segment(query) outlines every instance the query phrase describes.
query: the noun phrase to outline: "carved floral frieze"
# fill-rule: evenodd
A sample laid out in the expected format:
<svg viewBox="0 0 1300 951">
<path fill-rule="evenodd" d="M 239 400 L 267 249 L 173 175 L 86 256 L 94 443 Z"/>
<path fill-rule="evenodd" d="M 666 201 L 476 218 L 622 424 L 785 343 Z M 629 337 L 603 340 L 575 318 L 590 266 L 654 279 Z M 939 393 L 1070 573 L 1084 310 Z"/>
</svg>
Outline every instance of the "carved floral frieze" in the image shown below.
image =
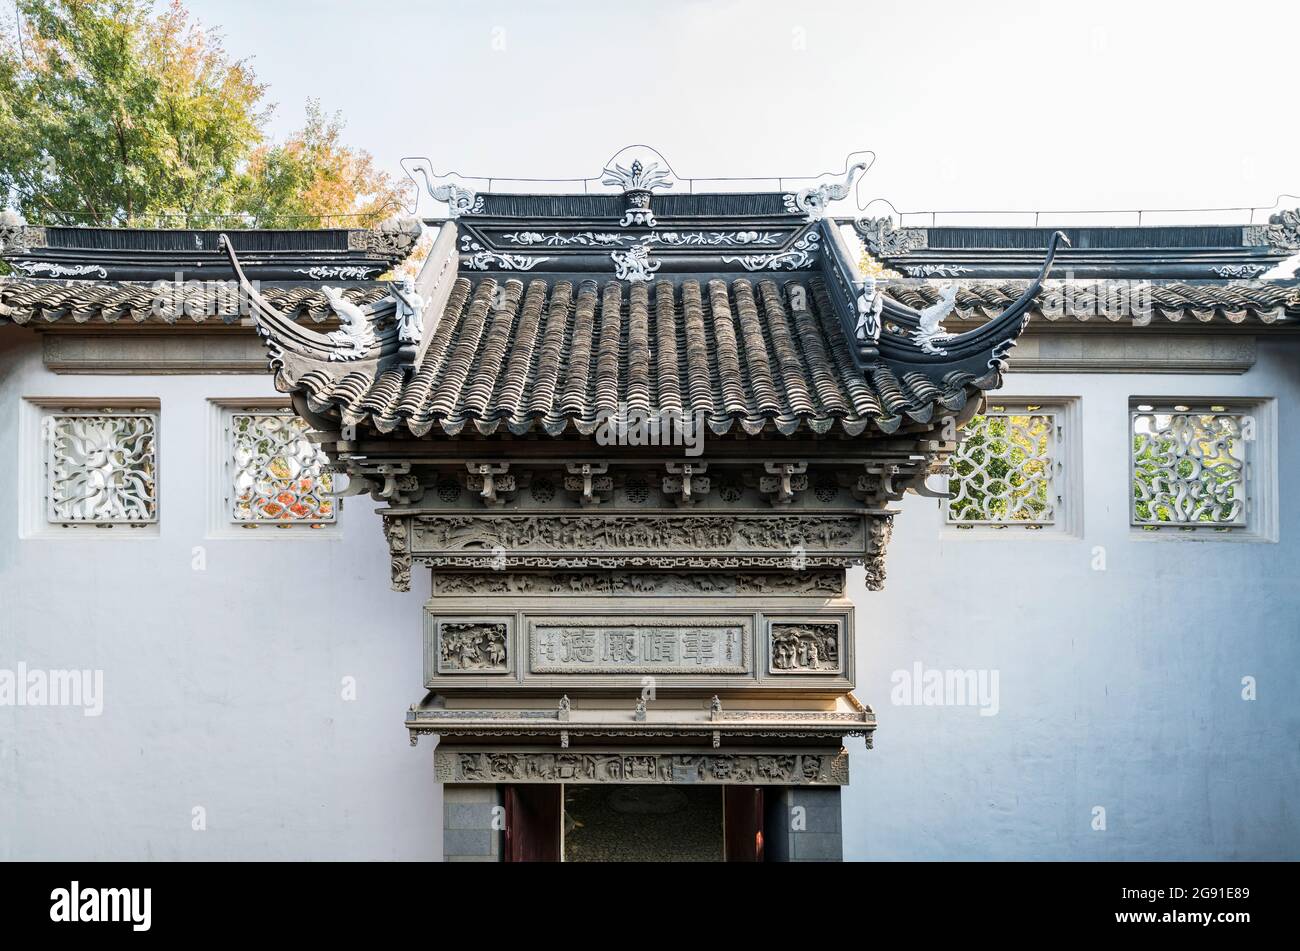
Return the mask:
<svg viewBox="0 0 1300 951">
<path fill-rule="evenodd" d="M 765 595 L 840 595 L 844 589 L 844 572 L 839 570 L 762 573 L 655 572 L 604 571 L 600 572 L 436 572 L 433 576 L 433 594 L 446 596 L 496 594 L 507 595 L 725 595 L 742 594 Z"/>
<path fill-rule="evenodd" d="M 810 552 L 859 552 L 865 548 L 864 516 L 736 516 L 714 515 L 656 516 L 418 515 L 414 517 L 412 536 L 414 554 L 482 553 L 499 547 L 507 552 L 541 551 L 594 552 L 645 550 L 658 552 L 685 551 L 792 551 L 799 546 Z"/>
<path fill-rule="evenodd" d="M 884 558 L 892 514 L 817 516 L 746 516 L 696 515 L 671 516 L 401 515 L 386 515 L 385 532 L 389 543 L 394 590 L 409 590 L 412 561 L 437 569 L 457 568 L 505 574 L 531 569 L 576 570 L 597 574 L 606 569 L 640 569 L 649 571 L 693 569 L 721 573 L 802 574 L 865 564 L 867 589 L 880 590 L 884 580 Z M 743 582 L 748 586 L 781 584 L 770 580 Z M 567 583 L 598 586 L 605 583 L 571 581 Z M 797 589 L 806 583 L 788 582 Z"/>
<path fill-rule="evenodd" d="M 435 752 L 435 769 L 437 781 L 457 783 L 550 783 L 565 782 L 591 784 L 618 783 L 781 785 L 843 785 L 848 783 L 848 757 L 846 752 L 773 754 L 703 753 L 679 754 L 644 752 L 546 752 L 524 751 L 465 752 L 439 747 Z"/>
</svg>

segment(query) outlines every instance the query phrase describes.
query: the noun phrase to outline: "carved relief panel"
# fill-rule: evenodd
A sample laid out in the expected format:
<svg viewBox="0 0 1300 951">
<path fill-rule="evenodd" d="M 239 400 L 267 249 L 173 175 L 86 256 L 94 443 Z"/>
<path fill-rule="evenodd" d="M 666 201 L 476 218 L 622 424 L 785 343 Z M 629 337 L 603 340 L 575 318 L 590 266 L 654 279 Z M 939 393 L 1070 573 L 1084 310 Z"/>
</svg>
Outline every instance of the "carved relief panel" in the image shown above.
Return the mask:
<svg viewBox="0 0 1300 951">
<path fill-rule="evenodd" d="M 621 595 L 579 594 L 561 612 L 560 597 L 502 590 L 493 614 L 471 613 L 486 606 L 483 595 L 435 595 L 426 606 L 426 688 L 465 686 L 482 677 L 477 686 L 527 686 L 540 682 L 571 681 L 573 687 L 622 687 L 653 674 L 665 686 L 711 683 L 735 687 L 760 685 L 807 690 L 814 679 L 818 690 L 852 689 L 852 609 L 843 602 L 773 596 L 724 595 L 698 599 L 694 608 L 681 601 L 631 602 Z"/>
<path fill-rule="evenodd" d="M 434 671 L 440 675 L 477 674 L 506 674 L 511 672 L 513 656 L 512 639 L 513 617 L 441 617 L 431 620 L 432 637 L 427 649 L 432 654 Z"/>
<path fill-rule="evenodd" d="M 844 670 L 844 629 L 841 619 L 815 616 L 795 619 L 775 618 L 769 620 L 768 634 L 769 674 L 842 674 Z"/>
</svg>

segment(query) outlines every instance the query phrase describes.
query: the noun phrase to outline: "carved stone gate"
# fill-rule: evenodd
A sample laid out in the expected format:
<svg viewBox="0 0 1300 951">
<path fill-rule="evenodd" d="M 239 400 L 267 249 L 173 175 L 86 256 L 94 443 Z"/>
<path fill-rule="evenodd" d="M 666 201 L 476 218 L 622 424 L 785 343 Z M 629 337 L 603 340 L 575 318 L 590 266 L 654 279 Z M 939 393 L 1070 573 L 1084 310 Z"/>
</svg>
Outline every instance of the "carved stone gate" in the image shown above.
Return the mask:
<svg viewBox="0 0 1300 951">
<path fill-rule="evenodd" d="M 406 713 L 409 737 L 437 736 L 434 770 L 445 786 L 447 857 L 560 858 L 569 832 L 561 788 L 719 786 L 724 829 L 700 854 L 745 859 L 839 857 L 838 788 L 850 780 L 844 736 L 873 736 L 875 717 L 852 693 L 859 624 L 845 590 L 846 570 L 865 565 L 868 589 L 882 584 L 893 501 L 924 486 L 987 390 L 996 387 L 1037 286 L 977 331 L 949 336 L 940 324 L 951 300 L 920 313 L 894 301 L 863 276 L 825 204 L 847 193 L 849 181 L 793 192 L 702 195 L 672 191 L 662 168 L 638 162 L 606 169 L 616 192 L 578 195 L 477 194 L 450 184 L 432 190 L 452 209 L 418 278 L 363 307 L 335 294 L 340 329 L 329 333 L 304 327 L 257 293 L 231 252 L 278 380 L 355 493 L 381 498 L 394 588 L 407 589 L 413 570 L 432 571 L 432 596 L 424 609 L 424 697 Z M 648 815 L 675 802 L 669 794 L 618 792 L 613 807 Z M 784 816 L 794 804 L 812 805 L 828 824 L 791 836 Z M 704 793 L 691 802 L 707 816 L 716 804 Z"/>
</svg>

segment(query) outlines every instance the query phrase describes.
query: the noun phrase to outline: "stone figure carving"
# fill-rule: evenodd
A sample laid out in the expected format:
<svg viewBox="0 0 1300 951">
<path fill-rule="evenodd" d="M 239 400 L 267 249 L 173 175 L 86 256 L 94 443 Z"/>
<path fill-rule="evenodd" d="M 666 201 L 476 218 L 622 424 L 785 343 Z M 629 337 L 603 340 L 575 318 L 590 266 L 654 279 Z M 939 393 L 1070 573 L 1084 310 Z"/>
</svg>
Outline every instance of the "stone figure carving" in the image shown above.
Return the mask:
<svg viewBox="0 0 1300 951">
<path fill-rule="evenodd" d="M 927 354 L 944 355 L 947 351 L 936 346 L 935 342 L 952 336 L 942 328 L 942 321 L 954 310 L 956 303 L 957 287 L 953 285 L 946 285 L 940 291 L 938 300 L 920 312 L 919 327 L 912 335 L 915 343 Z"/>
<path fill-rule="evenodd" d="M 883 296 L 874 277 L 869 277 L 864 280 L 862 290 L 857 299 L 858 321 L 855 330 L 856 339 L 860 342 L 878 343 L 882 326 Z"/>
<path fill-rule="evenodd" d="M 322 285 L 321 291 L 333 312 L 339 316 L 342 326 L 328 334 L 329 339 L 339 345 L 340 349 L 332 350 L 329 355 L 331 360 L 352 360 L 361 358 L 376 339 L 371 326 L 369 312 L 346 298 L 341 289 Z"/>
<path fill-rule="evenodd" d="M 413 363 L 416 349 L 421 342 L 423 335 L 423 313 L 426 303 L 423 297 L 416 291 L 414 281 L 409 279 L 405 279 L 399 282 L 393 282 L 390 287 L 390 292 L 396 303 L 395 315 L 400 343 L 403 349 L 402 362 L 409 364 Z"/>
<path fill-rule="evenodd" d="M 507 630 L 504 622 L 442 622 L 439 627 L 438 633 L 440 669 L 446 671 L 503 672 L 507 670 Z"/>
<path fill-rule="evenodd" d="M 426 190 L 433 199 L 447 203 L 449 217 L 454 218 L 470 214 L 481 214 L 484 209 L 484 198 L 471 190 L 452 183 L 434 185 L 430 176 L 430 171 L 423 163 L 414 168 L 423 177 Z"/>
<path fill-rule="evenodd" d="M 786 210 L 791 213 L 803 213 L 807 222 L 817 221 L 824 216 L 830 202 L 846 198 L 857 175 L 869 167 L 867 162 L 859 162 L 850 167 L 843 182 L 826 183 L 783 196 Z"/>
<path fill-rule="evenodd" d="M 788 671 L 815 671 L 820 672 L 840 670 L 839 652 L 840 630 L 837 623 L 818 624 L 814 623 L 774 623 L 771 627 L 771 663 L 773 670 Z"/>
<path fill-rule="evenodd" d="M 662 262 L 652 261 L 650 255 L 651 248 L 647 243 L 629 248 L 626 252 L 614 251 L 609 254 L 615 266 L 615 274 L 617 278 L 631 282 L 647 282 L 662 265 Z"/>
</svg>

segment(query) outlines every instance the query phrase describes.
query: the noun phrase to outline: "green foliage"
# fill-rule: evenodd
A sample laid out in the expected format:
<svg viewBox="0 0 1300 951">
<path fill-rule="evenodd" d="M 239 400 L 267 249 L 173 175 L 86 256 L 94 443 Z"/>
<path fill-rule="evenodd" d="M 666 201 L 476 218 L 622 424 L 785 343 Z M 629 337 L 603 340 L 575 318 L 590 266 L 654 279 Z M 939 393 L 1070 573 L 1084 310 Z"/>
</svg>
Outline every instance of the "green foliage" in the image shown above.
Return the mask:
<svg viewBox="0 0 1300 951">
<path fill-rule="evenodd" d="M 955 522 L 996 521 L 1039 521 L 1050 519 L 1054 506 L 1048 494 L 1050 483 L 1050 417 L 1031 415 L 976 415 L 967 425 L 962 443 L 951 461 L 952 482 L 957 494 L 949 503 L 949 518 Z"/>
<path fill-rule="evenodd" d="M 349 209 L 349 221 L 335 221 L 334 224 L 374 224 L 403 210 L 402 191 L 387 175 L 375 169 L 371 155 L 347 148 L 342 142 L 343 121 L 339 115 L 327 116 L 317 100 L 308 101 L 306 127 L 282 145 L 263 145 L 254 150 L 235 199 L 241 208 L 260 209 L 259 227 L 300 227 L 303 220 L 321 214 L 327 215 L 323 225 L 329 225 L 329 209 Z"/>
<path fill-rule="evenodd" d="M 1133 474 L 1134 514 L 1139 523 L 1230 523 L 1239 517 L 1243 500 L 1238 490 L 1242 477 L 1242 468 L 1239 423 L 1233 416 L 1152 414 L 1136 417 L 1137 430 L 1133 435 Z"/>
<path fill-rule="evenodd" d="M 357 215 L 367 224 L 398 210 L 400 192 L 364 152 L 350 150 L 340 141 L 341 120 L 324 118 L 317 104 L 309 104 L 308 126 L 281 147 L 266 143 L 263 128 L 271 110 L 264 103 L 265 90 L 246 61 L 230 58 L 218 34 L 195 23 L 177 0 L 157 15 L 149 0 L 18 0 L 21 18 L 8 24 L 0 38 L 0 204 L 15 204 L 31 223 L 196 227 L 220 224 L 313 226 L 322 214 Z"/>
</svg>

